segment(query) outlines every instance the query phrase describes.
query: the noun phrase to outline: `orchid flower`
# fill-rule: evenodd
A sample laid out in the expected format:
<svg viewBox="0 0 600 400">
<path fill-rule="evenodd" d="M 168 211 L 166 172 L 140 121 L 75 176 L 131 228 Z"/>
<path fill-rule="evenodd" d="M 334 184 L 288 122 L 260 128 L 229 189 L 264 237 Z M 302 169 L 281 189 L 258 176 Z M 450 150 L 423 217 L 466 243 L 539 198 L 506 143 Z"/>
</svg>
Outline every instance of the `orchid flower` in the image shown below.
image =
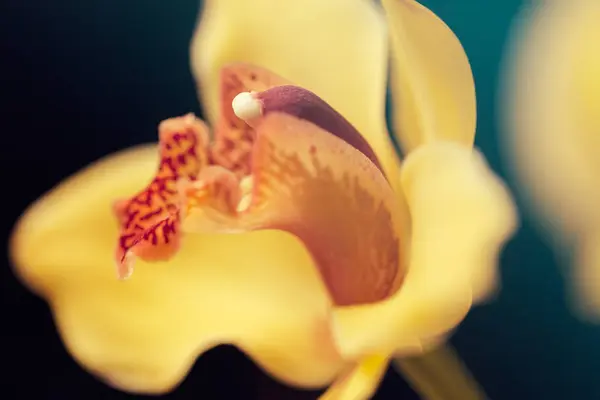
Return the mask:
<svg viewBox="0 0 600 400">
<path fill-rule="evenodd" d="M 475 127 L 474 86 L 467 57 L 453 32 L 429 10 L 414 1 L 382 0 L 383 9 L 366 0 L 308 0 L 301 2 L 207 0 L 192 43 L 192 66 L 209 123 L 189 114 L 164 121 L 158 126 L 159 144 L 139 146 L 107 157 L 72 177 L 30 207 L 16 227 L 11 246 L 16 272 L 31 289 L 48 301 L 66 347 L 78 362 L 113 386 L 133 392 L 162 393 L 180 383 L 199 354 L 221 343 L 236 345 L 270 375 L 290 385 L 305 388 L 329 387 L 322 399 L 367 399 L 374 393 L 390 359 L 431 351 L 461 322 L 472 305 L 494 293 L 497 253 L 516 227 L 516 215 L 510 195 L 473 146 Z M 407 156 L 401 163 L 391 143 L 384 118 L 388 49 L 392 56 L 395 132 Z"/>
<path fill-rule="evenodd" d="M 538 0 L 521 15 L 514 30 L 512 44 L 507 55 L 507 75 L 505 81 L 505 114 L 507 118 L 507 153 L 532 212 L 538 219 L 558 250 L 566 250 L 573 255 L 573 269 L 567 275 L 572 283 L 570 293 L 574 308 L 585 318 L 598 321 L 600 313 L 600 215 L 599 211 L 600 189 L 597 184 L 600 129 L 600 56 L 596 46 L 600 39 L 600 2 L 592 0 L 579 0 L 568 2 L 549 0 Z"/>
</svg>

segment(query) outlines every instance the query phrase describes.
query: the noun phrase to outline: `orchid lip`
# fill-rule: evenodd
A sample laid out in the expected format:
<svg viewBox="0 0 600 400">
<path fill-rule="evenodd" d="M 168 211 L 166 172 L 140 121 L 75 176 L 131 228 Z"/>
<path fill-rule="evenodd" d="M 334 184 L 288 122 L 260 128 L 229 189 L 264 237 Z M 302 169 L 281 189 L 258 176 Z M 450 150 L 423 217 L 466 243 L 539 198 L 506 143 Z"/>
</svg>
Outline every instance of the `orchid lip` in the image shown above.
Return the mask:
<svg viewBox="0 0 600 400">
<path fill-rule="evenodd" d="M 280 230 L 296 236 L 311 254 L 332 302 L 338 305 L 362 304 L 383 300 L 399 287 L 404 275 L 399 245 L 401 220 L 397 198 L 372 148 L 357 130 L 338 112 L 313 92 L 284 82 L 267 71 L 245 65 L 223 70 L 222 116 L 214 127 L 215 139 L 209 143 L 208 127 L 191 115 L 169 119 L 160 124 L 160 167 L 152 182 L 129 201 L 117 202 L 117 212 L 122 228 L 117 253 L 118 275 L 123 279 L 130 276 L 134 258 L 139 257 L 146 261 L 165 261 L 172 258 L 180 249 L 182 235 L 189 233 L 204 234 L 233 234 L 261 230 Z"/>
</svg>

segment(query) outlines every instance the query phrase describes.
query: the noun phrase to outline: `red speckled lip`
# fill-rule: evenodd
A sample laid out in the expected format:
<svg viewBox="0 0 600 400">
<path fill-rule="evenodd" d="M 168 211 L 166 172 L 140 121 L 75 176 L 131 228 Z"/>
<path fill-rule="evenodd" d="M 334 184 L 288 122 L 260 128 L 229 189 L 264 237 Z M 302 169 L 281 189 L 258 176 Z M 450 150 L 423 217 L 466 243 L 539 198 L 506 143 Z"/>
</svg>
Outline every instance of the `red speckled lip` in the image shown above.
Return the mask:
<svg viewBox="0 0 600 400">
<path fill-rule="evenodd" d="M 136 254 L 149 259 L 160 260 L 167 260 L 179 249 L 180 237 L 180 200 L 177 189 L 177 180 L 182 179 L 194 179 L 207 162 L 206 151 L 208 136 L 207 127 L 198 119 L 191 114 L 163 121 L 159 127 L 160 145 L 160 161 L 156 175 L 147 187 L 129 200 L 115 201 L 114 210 L 121 224 L 121 231 L 116 254 L 119 278 L 127 278 L 132 271 L 127 259 L 129 251 L 135 247 Z"/>
</svg>

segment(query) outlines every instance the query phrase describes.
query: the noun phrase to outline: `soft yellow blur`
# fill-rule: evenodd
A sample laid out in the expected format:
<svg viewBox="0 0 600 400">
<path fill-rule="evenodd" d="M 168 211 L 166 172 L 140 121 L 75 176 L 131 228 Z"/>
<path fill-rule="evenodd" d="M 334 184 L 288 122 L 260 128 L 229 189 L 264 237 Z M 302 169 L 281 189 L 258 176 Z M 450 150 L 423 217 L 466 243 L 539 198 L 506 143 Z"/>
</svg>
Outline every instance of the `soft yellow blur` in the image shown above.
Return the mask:
<svg viewBox="0 0 600 400">
<path fill-rule="evenodd" d="M 547 0 L 536 2 L 517 19 L 506 61 L 507 75 L 504 82 L 507 137 L 506 148 L 514 171 L 528 200 L 530 209 L 539 217 L 542 227 L 549 232 L 558 250 L 574 249 L 573 269 L 566 274 L 572 279 L 571 295 L 574 305 L 585 317 L 599 319 L 600 313 L 600 256 L 594 248 L 600 246 L 600 187 L 597 182 L 600 163 L 600 54 L 597 47 L 600 42 L 600 2 L 592 0 L 555 1 Z"/>
<path fill-rule="evenodd" d="M 322 387 L 335 381 L 323 398 L 349 399 L 366 398 L 374 393 L 391 357 L 420 354 L 440 344 L 463 319 L 473 303 L 494 293 L 497 252 L 515 228 L 516 216 L 509 194 L 472 146 L 475 120 L 474 89 L 468 61 L 454 34 L 432 13 L 413 1 L 384 1 L 394 45 L 396 83 L 410 83 L 412 98 L 397 104 L 395 122 L 402 121 L 396 133 L 409 153 L 401 170 L 386 132 L 384 113 L 387 55 L 387 31 L 383 14 L 369 0 L 335 0 L 277 1 L 209 0 L 192 42 L 192 66 L 207 114 L 213 124 L 218 118 L 218 72 L 229 62 L 251 62 L 274 71 L 294 83 L 314 91 L 347 117 L 366 137 L 382 161 L 399 202 L 407 201 L 411 218 L 405 222 L 402 253 L 410 268 L 403 287 L 390 299 L 369 305 L 334 308 L 306 249 L 297 238 L 281 232 L 265 231 L 235 235 L 187 235 L 181 252 L 168 263 L 141 264 L 126 284 L 115 279 L 113 258 L 118 223 L 111 215 L 112 201 L 131 194 L 148 182 L 157 159 L 151 148 L 116 154 L 76 175 L 32 207 L 17 225 L 11 250 L 18 275 L 51 304 L 60 332 L 69 350 L 80 363 L 118 388 L 138 392 L 164 393 L 183 379 L 199 353 L 219 343 L 234 343 L 277 379 L 298 387 Z M 463 400 L 483 397 L 470 379 L 457 369 L 453 376 L 466 380 L 461 390 Z M 408 377 L 426 397 L 427 375 L 414 370 Z"/>
</svg>

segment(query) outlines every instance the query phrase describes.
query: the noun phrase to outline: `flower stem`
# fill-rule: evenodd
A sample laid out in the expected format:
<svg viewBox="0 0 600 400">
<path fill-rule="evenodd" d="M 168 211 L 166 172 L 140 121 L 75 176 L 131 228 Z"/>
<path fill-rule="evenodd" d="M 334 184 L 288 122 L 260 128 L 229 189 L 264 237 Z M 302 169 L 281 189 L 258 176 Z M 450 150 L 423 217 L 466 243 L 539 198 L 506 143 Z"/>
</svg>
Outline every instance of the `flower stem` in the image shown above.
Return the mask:
<svg viewBox="0 0 600 400">
<path fill-rule="evenodd" d="M 452 347 L 446 344 L 420 356 L 397 358 L 392 361 L 395 367 L 403 376 L 415 391 L 420 395 L 423 400 L 485 400 L 487 397 Z"/>
</svg>

